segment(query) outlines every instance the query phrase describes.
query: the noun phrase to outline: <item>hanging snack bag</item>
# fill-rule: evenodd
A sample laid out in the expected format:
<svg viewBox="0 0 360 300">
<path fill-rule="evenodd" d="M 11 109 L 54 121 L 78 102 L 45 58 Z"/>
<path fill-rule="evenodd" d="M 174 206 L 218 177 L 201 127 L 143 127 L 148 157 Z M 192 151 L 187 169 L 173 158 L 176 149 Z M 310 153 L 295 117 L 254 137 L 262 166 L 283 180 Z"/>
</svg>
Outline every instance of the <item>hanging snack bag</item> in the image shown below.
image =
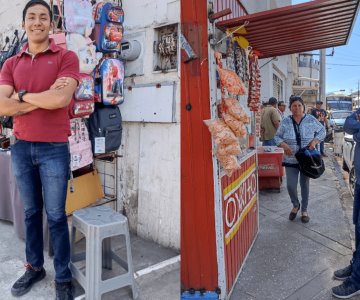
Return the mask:
<svg viewBox="0 0 360 300">
<path fill-rule="evenodd" d="M 230 155 L 222 156 L 218 154 L 216 156 L 219 161 L 219 162 L 227 175 L 228 176 L 230 177 L 233 173 L 235 171 L 240 168 L 240 166 L 237 160 L 236 156 Z"/>
<path fill-rule="evenodd" d="M 240 121 L 241 121 L 246 124 L 250 123 L 250 118 L 245 112 L 241 106 L 238 100 L 237 100 L 233 98 L 228 98 L 224 100 L 226 111 L 227 112 Z"/>
<path fill-rule="evenodd" d="M 247 136 L 247 130 L 243 122 L 241 121 L 240 121 L 231 115 L 229 114 L 224 113 L 222 116 L 225 122 L 231 129 L 234 133 L 236 137 L 243 138 Z"/>
<path fill-rule="evenodd" d="M 224 144 L 220 144 L 217 149 L 216 152 L 219 156 L 223 156 L 236 155 L 234 156 L 241 154 L 242 150 L 241 152 L 240 144 L 238 143 L 235 143 L 231 144 L 227 144 L 229 145 Z"/>
<path fill-rule="evenodd" d="M 223 68 L 218 68 L 219 75 L 220 79 L 220 85 L 225 88 L 228 92 L 229 94 L 236 95 L 245 95 L 246 91 L 245 87 L 243 83 L 234 71 L 222 69 Z"/>
<path fill-rule="evenodd" d="M 235 135 L 232 131 L 226 124 L 223 120 L 219 119 L 214 119 L 210 120 L 206 120 L 203 122 L 207 125 L 210 132 L 216 144 L 220 145 L 221 144 L 228 144 L 237 143 L 238 141 Z"/>
</svg>

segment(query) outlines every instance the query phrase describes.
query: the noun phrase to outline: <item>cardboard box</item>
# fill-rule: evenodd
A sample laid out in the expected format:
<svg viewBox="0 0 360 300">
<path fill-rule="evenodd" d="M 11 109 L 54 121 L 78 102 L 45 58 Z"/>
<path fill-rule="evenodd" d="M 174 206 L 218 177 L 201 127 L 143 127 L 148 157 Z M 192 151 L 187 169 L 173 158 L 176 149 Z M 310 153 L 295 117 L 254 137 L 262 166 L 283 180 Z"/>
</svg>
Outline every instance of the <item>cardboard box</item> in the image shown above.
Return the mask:
<svg viewBox="0 0 360 300">
<path fill-rule="evenodd" d="M 76 210 L 89 206 L 94 203 L 99 199 L 104 198 L 104 192 L 102 187 L 100 178 L 96 170 L 75 178 L 73 180 L 74 192 L 70 193 L 70 180 L 68 184 L 66 206 L 66 210 L 67 216 Z"/>
</svg>

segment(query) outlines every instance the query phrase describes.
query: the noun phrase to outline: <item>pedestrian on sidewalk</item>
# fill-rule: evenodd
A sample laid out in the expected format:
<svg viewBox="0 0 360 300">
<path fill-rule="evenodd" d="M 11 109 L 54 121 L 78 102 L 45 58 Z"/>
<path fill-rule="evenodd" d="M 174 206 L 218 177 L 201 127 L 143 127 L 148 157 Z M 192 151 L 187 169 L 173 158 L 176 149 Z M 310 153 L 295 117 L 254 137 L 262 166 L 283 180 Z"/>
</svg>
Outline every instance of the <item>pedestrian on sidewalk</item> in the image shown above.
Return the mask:
<svg viewBox="0 0 360 300">
<path fill-rule="evenodd" d="M 311 113 L 327 130 L 328 128 L 327 112 L 323 109 L 321 108 L 323 103 L 323 102 L 319 100 L 320 101 L 316 101 L 316 108 L 312 109 Z M 327 155 L 325 152 L 324 142 L 323 140 L 320 144 L 320 152 L 323 157 L 327 157 Z"/>
<path fill-rule="evenodd" d="M 284 101 L 279 101 L 278 104 L 278 111 L 280 115 L 282 121 L 285 117 L 285 115 L 286 105 Z"/>
<path fill-rule="evenodd" d="M 283 164 L 285 167 L 287 183 L 287 188 L 293 207 L 290 213 L 289 218 L 291 221 L 295 219 L 298 212 L 301 207 L 301 221 L 304 223 L 308 223 L 310 219 L 307 212 L 309 196 L 309 186 L 310 178 L 301 173 L 299 169 L 299 165 L 295 155 L 299 148 L 296 137 L 293 120 L 294 120 L 301 138 L 301 147 L 307 147 L 311 150 L 325 138 L 325 127 L 312 116 L 305 113 L 305 106 L 301 97 L 297 96 L 290 96 L 290 107 L 291 115 L 285 118 L 282 122 L 274 138 L 276 145 L 284 149 L 285 156 L 284 154 Z M 297 190 L 299 178 L 300 176 L 301 200 L 301 204 L 300 206 Z"/>
<path fill-rule="evenodd" d="M 14 116 L 14 134 L 17 141 L 11 147 L 12 166 L 24 208 L 25 219 L 26 247 L 26 271 L 14 284 L 11 289 L 12 295 L 21 296 L 28 292 L 34 284 L 45 277 L 43 246 L 43 207 L 45 206 L 49 226 L 50 236 L 54 252 L 56 299 L 61 300 L 72 300 L 72 275 L 69 268 L 70 254 L 70 247 L 68 225 L 65 210 L 68 177 L 70 173 L 69 161 L 68 137 L 70 133 L 70 125 L 67 107 L 76 88 L 79 78 L 79 61 L 74 52 L 61 48 L 55 44 L 54 40 L 49 38 L 49 33 L 52 28 L 52 12 L 47 2 L 40 0 L 31 0 L 23 8 L 22 25 L 26 32 L 28 40 L 19 54 L 7 60 L 3 66 L 0 77 L 0 115 Z"/>
<path fill-rule="evenodd" d="M 354 192 L 353 218 L 353 222 L 355 226 L 355 249 L 350 265 L 334 272 L 334 278 L 340 280 L 345 280 L 342 284 L 333 288 L 332 292 L 335 297 L 343 299 L 347 299 L 360 294 L 360 180 L 360 109 L 357 110 L 357 111 L 348 116 L 344 124 L 344 131 L 349 134 L 352 134 L 355 142 L 356 142 L 354 158 L 356 180 Z"/>
<path fill-rule="evenodd" d="M 264 108 L 261 114 L 260 126 L 261 128 L 261 137 L 263 142 L 263 146 L 275 146 L 275 144 L 274 137 L 277 129 L 280 125 L 281 119 L 281 117 L 277 108 L 277 99 L 273 97 L 271 97 L 268 102 L 268 103 Z"/>
</svg>

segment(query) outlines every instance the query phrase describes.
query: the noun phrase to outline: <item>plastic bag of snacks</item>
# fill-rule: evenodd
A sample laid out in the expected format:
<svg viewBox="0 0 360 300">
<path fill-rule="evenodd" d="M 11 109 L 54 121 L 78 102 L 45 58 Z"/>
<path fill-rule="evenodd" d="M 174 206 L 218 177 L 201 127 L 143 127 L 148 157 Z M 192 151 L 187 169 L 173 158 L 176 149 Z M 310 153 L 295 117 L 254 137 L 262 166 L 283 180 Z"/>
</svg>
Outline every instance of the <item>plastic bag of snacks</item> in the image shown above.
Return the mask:
<svg viewBox="0 0 360 300">
<path fill-rule="evenodd" d="M 216 144 L 228 144 L 237 143 L 238 141 L 235 135 L 222 119 L 213 119 L 211 120 L 204 120 L 204 123 L 207 125 L 210 132 Z"/>
<path fill-rule="evenodd" d="M 225 112 L 222 116 L 225 122 L 231 129 L 234 133 L 236 137 L 243 138 L 247 136 L 247 130 L 243 122 L 241 121 L 240 121 L 231 115 L 226 113 Z"/>
<path fill-rule="evenodd" d="M 233 98 L 226 98 L 228 99 L 224 99 L 226 111 L 234 117 L 240 121 L 241 121 L 246 124 L 250 123 L 250 118 L 243 109 L 240 104 L 239 101 Z"/>
<path fill-rule="evenodd" d="M 216 151 L 216 155 L 217 153 L 220 157 L 221 156 L 237 155 L 241 154 L 241 150 L 240 145 L 239 143 L 234 143 L 230 144 L 223 144 L 219 145 Z"/>
<path fill-rule="evenodd" d="M 220 85 L 225 88 L 230 94 L 235 95 L 245 95 L 246 91 L 245 87 L 243 83 L 234 71 L 218 68 L 219 75 L 220 79 Z"/>
<path fill-rule="evenodd" d="M 228 176 L 230 177 L 233 173 L 235 171 L 240 168 L 240 166 L 237 160 L 236 156 L 230 155 L 223 156 L 218 154 L 216 154 L 216 156 L 227 175 Z"/>
</svg>

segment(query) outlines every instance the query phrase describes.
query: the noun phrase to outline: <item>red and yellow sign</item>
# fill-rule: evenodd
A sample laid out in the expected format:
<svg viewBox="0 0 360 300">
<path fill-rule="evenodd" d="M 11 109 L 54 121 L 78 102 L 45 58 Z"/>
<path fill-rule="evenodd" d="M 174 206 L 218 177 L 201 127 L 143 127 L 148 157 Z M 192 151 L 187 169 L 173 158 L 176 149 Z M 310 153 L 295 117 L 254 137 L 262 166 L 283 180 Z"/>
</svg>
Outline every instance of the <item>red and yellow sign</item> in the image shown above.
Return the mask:
<svg viewBox="0 0 360 300">
<path fill-rule="evenodd" d="M 241 168 L 230 177 L 225 176 L 221 177 L 222 191 L 223 217 L 225 256 L 225 263 L 227 283 L 227 288 L 229 292 L 233 285 L 248 252 L 256 235 L 258 228 L 257 215 L 258 217 L 257 187 L 256 154 L 254 150 L 254 154 L 249 156 L 246 160 L 241 163 Z"/>
</svg>

